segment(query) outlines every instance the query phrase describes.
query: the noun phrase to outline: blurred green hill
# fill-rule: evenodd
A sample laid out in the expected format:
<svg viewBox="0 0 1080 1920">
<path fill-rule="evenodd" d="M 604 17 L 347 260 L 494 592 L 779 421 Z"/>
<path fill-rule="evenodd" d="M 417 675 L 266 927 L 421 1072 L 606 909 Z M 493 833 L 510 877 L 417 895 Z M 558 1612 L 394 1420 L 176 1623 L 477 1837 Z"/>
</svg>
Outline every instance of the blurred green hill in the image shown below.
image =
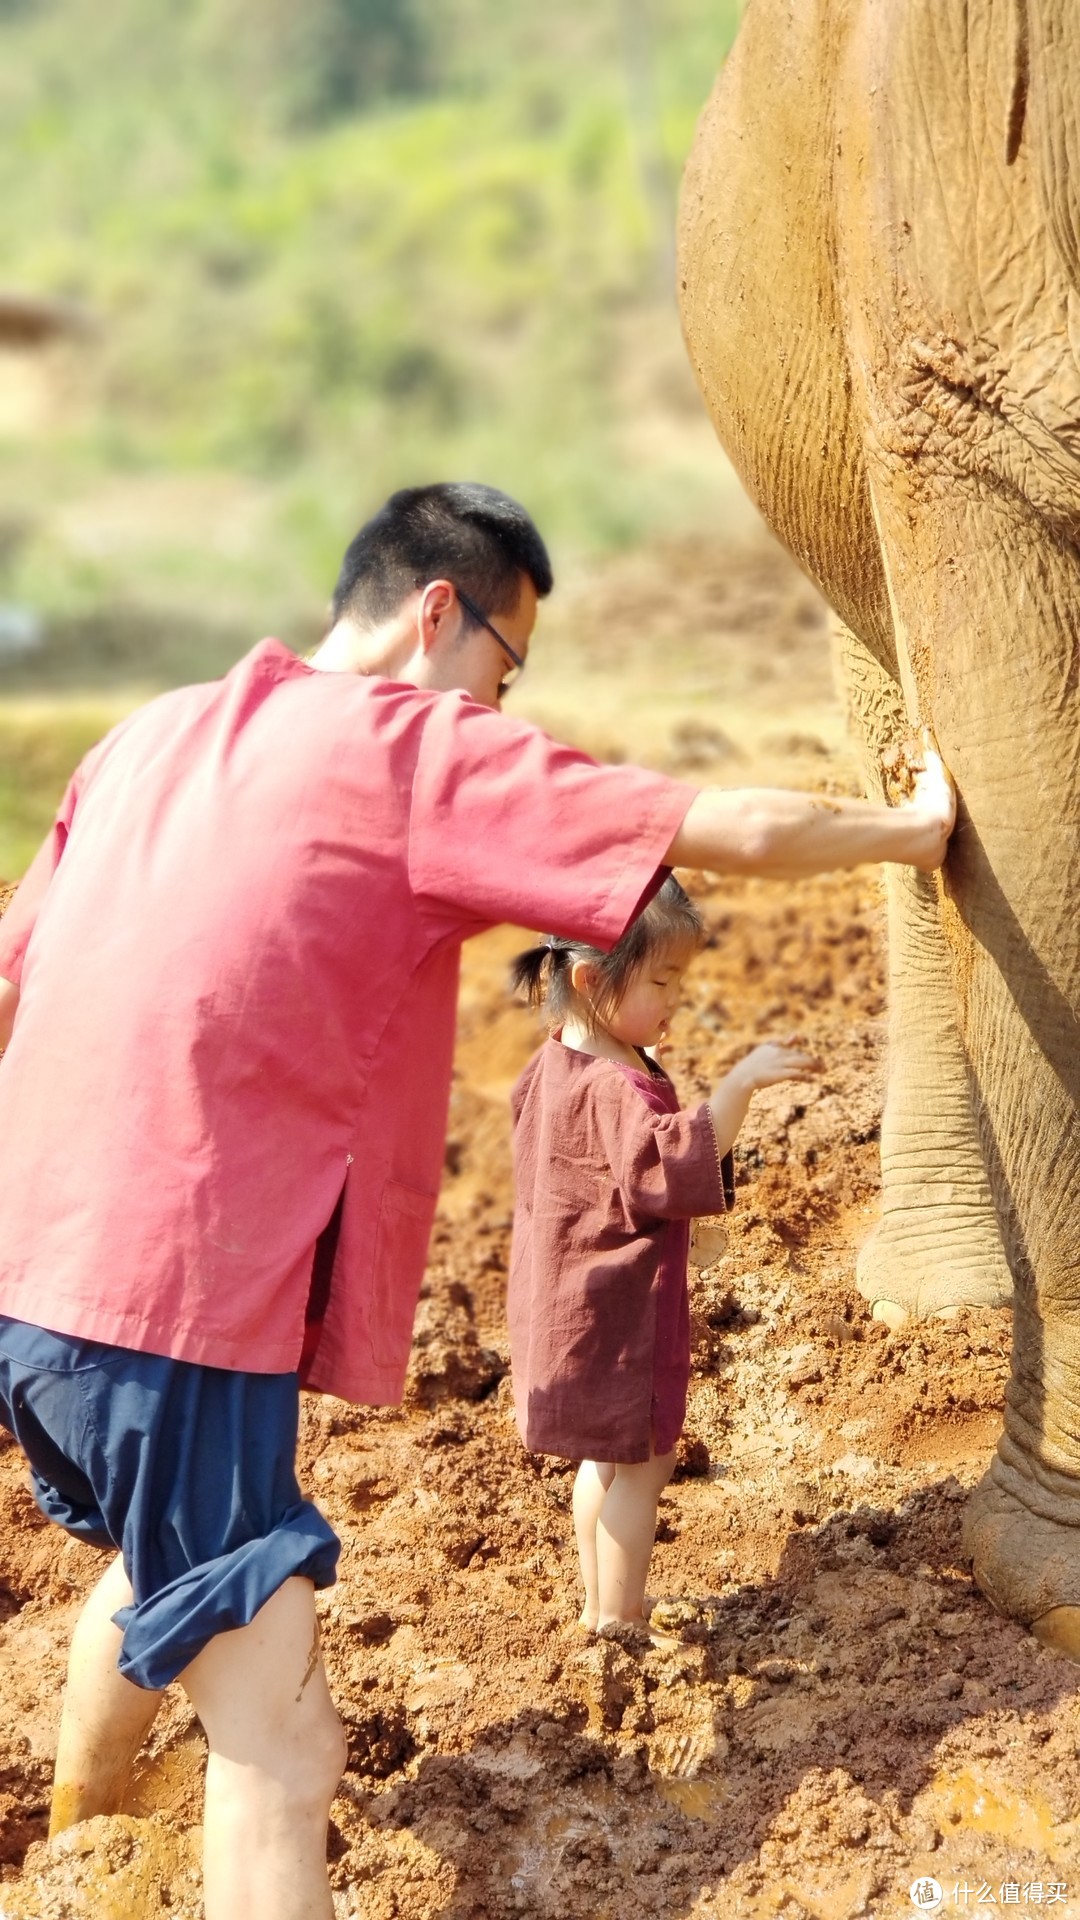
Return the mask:
<svg viewBox="0 0 1080 1920">
<path fill-rule="evenodd" d="M 0 699 L 58 689 L 139 691 L 218 669 L 266 629 L 296 642 L 314 637 L 340 553 L 359 520 L 395 485 L 454 474 L 489 479 L 525 499 L 551 538 L 560 565 L 722 512 L 727 476 L 683 362 L 670 281 L 675 188 L 696 119 L 736 26 L 741 0 L 570 0 L 525 8 L 494 0 L 303 0 L 0 0 L 0 243 L 5 284 L 77 303 L 92 331 L 42 356 L 41 403 L 4 405 L 19 368 L 5 355 L 0 384 Z M 33 611 L 42 645 L 4 649 L 4 606 Z"/>
</svg>

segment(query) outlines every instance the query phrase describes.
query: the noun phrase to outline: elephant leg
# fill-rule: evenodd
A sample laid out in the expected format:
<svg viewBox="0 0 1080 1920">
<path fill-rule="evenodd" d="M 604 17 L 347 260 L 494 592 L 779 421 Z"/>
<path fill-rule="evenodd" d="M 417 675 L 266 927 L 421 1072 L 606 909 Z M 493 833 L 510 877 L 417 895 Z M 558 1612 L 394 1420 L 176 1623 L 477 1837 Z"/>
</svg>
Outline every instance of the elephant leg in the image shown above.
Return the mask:
<svg viewBox="0 0 1080 1920">
<path fill-rule="evenodd" d="M 852 43 L 838 209 L 846 333 L 907 704 L 932 724 L 960 789 L 961 807 L 944 874 L 942 912 L 988 1177 L 1015 1291 L 1013 1356 L 1002 1439 L 967 1514 L 965 1538 L 977 1581 L 994 1603 L 1073 1656 L 1080 1645 L 1080 1125 L 1080 946 L 1075 923 L 1080 874 L 1080 373 L 1069 342 L 1080 275 L 1080 226 L 1063 157 L 1080 146 L 1076 54 L 1058 86 L 1068 36 L 1043 32 L 1050 9 L 1031 7 L 1020 92 L 1014 9 L 913 0 L 903 8 L 862 7 Z M 1027 103 L 1020 140 L 1017 100 Z"/>
<path fill-rule="evenodd" d="M 881 1134 L 881 1217 L 859 1253 L 856 1278 L 876 1317 L 895 1327 L 904 1321 L 951 1313 L 962 1306 L 998 1306 L 1011 1300 L 1012 1285 L 986 1175 L 971 1096 L 968 1068 L 956 1022 L 956 996 L 935 881 L 912 868 L 886 868 L 888 912 L 888 1075 Z M 859 638 L 837 621 L 834 632 L 834 654 L 869 797 L 883 799 L 882 755 L 910 734 L 900 685 Z"/>
<path fill-rule="evenodd" d="M 911 732 L 900 691 L 893 619 L 866 474 L 859 393 L 851 377 L 836 263 L 832 175 L 842 156 L 850 114 L 862 115 L 862 94 L 835 116 L 838 56 L 851 30 L 852 0 L 753 0 L 700 127 L 684 183 L 680 220 L 680 294 L 688 348 L 710 412 L 751 496 L 854 633 L 842 638 L 846 686 L 869 792 L 881 795 L 880 751 Z M 889 880 L 890 962 L 889 1078 L 882 1133 L 882 1217 L 858 1263 L 861 1288 L 889 1322 L 1009 1298 L 1011 1286 L 981 1162 L 935 886 L 927 878 L 892 871 Z"/>
</svg>

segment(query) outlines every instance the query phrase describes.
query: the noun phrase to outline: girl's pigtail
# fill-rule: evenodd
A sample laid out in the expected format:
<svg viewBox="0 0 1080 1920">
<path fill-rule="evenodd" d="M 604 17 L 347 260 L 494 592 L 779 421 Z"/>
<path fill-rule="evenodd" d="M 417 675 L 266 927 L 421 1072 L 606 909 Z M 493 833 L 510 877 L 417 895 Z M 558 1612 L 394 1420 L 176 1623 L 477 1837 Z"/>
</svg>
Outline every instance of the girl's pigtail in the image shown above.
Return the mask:
<svg viewBox="0 0 1080 1920">
<path fill-rule="evenodd" d="M 544 974 L 548 962 L 553 960 L 553 950 L 546 944 L 541 944 L 518 955 L 511 964 L 510 975 L 511 985 L 514 992 L 524 994 L 529 1005 L 537 1007 L 542 1005 L 546 997 Z"/>
<path fill-rule="evenodd" d="M 529 1005 L 537 1007 L 546 1005 L 549 1017 L 554 1016 L 558 1020 L 564 1016 L 567 985 L 566 979 L 575 943 L 550 934 L 542 943 L 517 956 L 511 967 L 510 977 L 513 990 L 524 994 Z"/>
</svg>

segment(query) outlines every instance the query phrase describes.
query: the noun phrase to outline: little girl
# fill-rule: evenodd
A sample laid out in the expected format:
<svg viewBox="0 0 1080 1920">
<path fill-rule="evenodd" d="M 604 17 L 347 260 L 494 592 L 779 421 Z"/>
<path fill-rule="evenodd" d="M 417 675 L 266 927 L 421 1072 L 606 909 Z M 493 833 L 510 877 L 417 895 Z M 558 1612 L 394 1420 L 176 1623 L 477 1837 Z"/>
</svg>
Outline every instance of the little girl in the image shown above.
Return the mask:
<svg viewBox="0 0 1080 1920">
<path fill-rule="evenodd" d="M 552 1035 L 526 1068 L 512 1094 L 517 1193 L 508 1304 L 514 1395 L 520 1434 L 527 1449 L 579 1460 L 572 1507 L 585 1595 L 581 1624 L 590 1630 L 628 1622 L 645 1629 L 645 1593 L 660 1494 L 671 1474 L 685 1414 L 690 1362 L 687 1266 L 691 1217 L 725 1210 L 733 1198 L 731 1150 L 755 1090 L 783 1080 L 808 1078 L 819 1065 L 796 1040 L 758 1045 L 721 1080 L 707 1102 L 682 1110 L 670 1079 L 646 1051 L 662 1042 L 680 998 L 684 974 L 703 937 L 701 915 L 672 877 L 609 953 L 554 936 L 513 963 L 512 982 L 546 1010 Z"/>
</svg>

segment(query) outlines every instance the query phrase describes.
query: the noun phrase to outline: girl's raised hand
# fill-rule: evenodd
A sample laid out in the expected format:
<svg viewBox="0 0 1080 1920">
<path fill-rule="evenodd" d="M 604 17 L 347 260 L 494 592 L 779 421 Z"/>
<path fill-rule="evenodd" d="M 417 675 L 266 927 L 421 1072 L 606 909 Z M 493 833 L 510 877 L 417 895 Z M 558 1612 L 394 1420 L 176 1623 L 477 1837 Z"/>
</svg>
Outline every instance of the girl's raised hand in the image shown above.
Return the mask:
<svg viewBox="0 0 1080 1920">
<path fill-rule="evenodd" d="M 739 1071 L 756 1090 L 788 1080 L 807 1080 L 823 1070 L 822 1060 L 808 1051 L 805 1041 L 799 1036 L 789 1036 L 784 1042 L 765 1042 L 753 1049 L 739 1064 Z"/>
<path fill-rule="evenodd" d="M 720 1081 L 710 1097 L 709 1105 L 718 1148 L 722 1155 L 730 1150 L 745 1119 L 754 1091 L 780 1082 L 807 1080 L 822 1070 L 822 1061 L 810 1052 L 802 1036 L 792 1035 L 782 1042 L 774 1041 L 761 1044 L 741 1059 Z"/>
</svg>

